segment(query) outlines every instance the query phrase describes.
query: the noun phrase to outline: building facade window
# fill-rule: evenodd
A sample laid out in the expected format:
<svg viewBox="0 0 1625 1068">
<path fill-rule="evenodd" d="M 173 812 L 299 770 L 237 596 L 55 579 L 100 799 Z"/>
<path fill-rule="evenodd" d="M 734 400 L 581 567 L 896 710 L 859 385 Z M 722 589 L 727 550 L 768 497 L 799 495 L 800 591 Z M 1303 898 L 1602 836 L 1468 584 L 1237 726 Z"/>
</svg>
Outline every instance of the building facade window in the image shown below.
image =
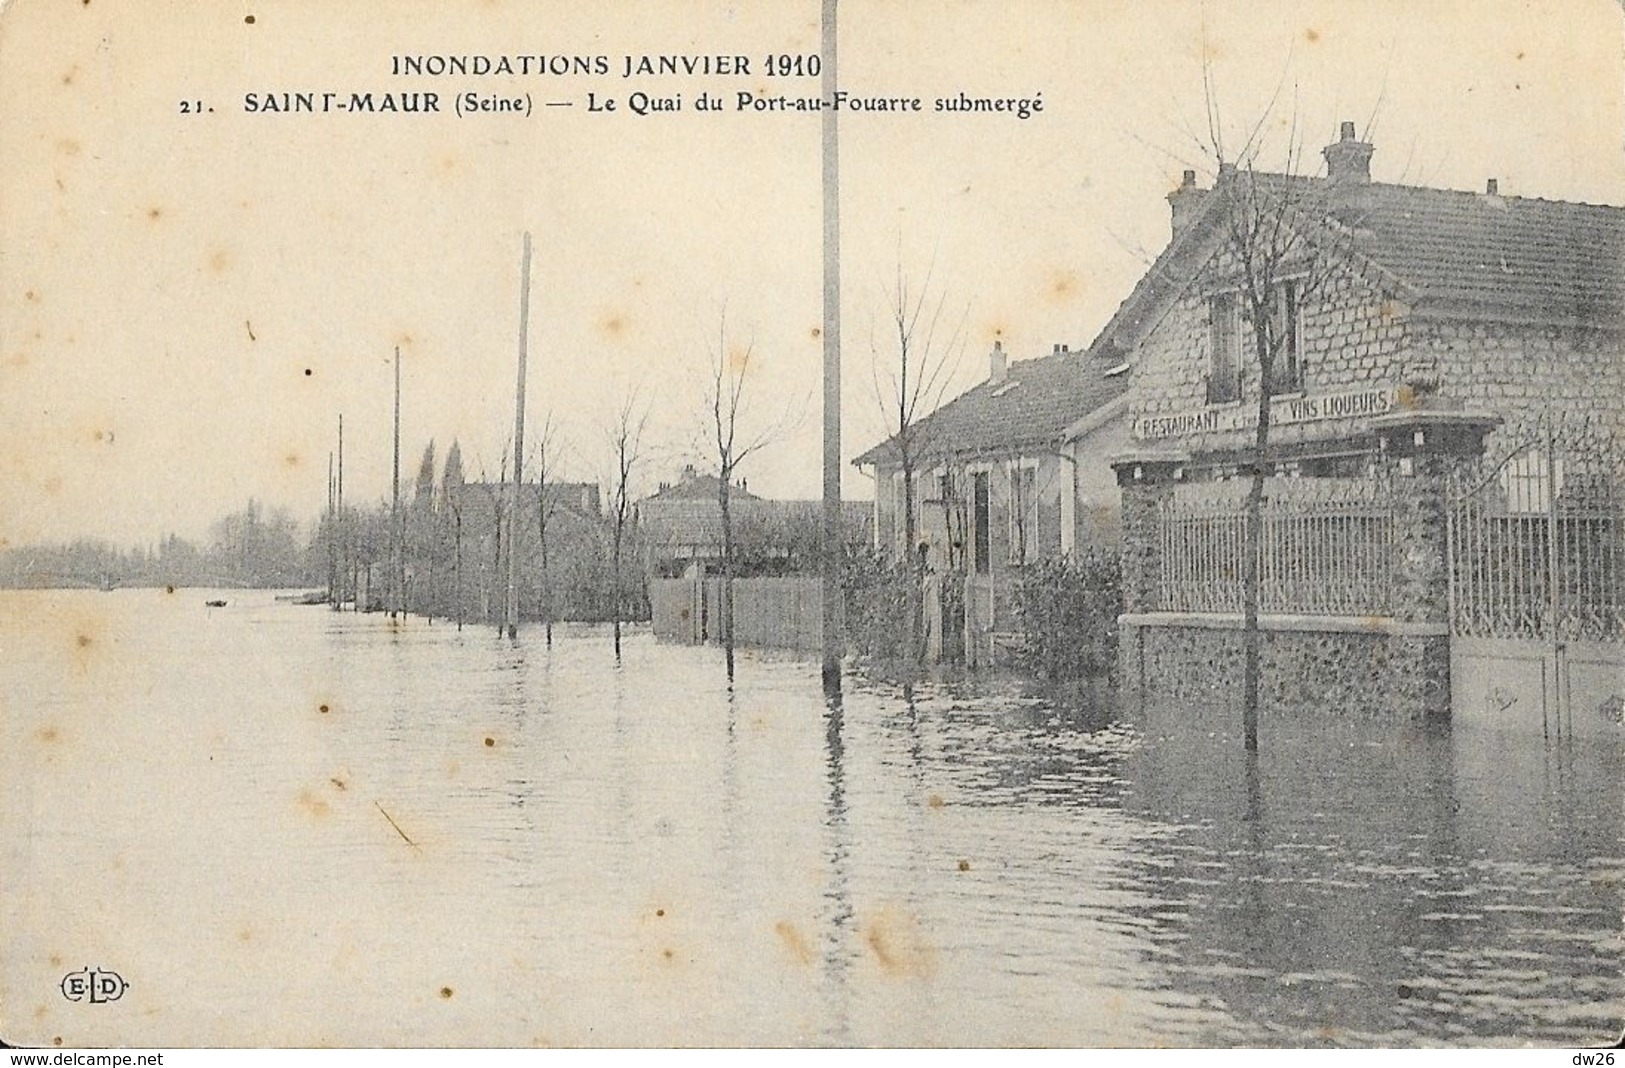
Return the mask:
<svg viewBox="0 0 1625 1068">
<path fill-rule="evenodd" d="M 1010 464 L 1009 561 L 1016 564 L 1026 563 L 1034 554 L 1037 527 L 1036 464 L 1018 462 Z"/>
<path fill-rule="evenodd" d="M 1294 279 L 1282 283 L 1276 288 L 1272 302 L 1273 331 L 1275 346 L 1270 379 L 1270 394 L 1300 392 L 1303 388 L 1302 369 L 1300 283 Z"/>
<path fill-rule="evenodd" d="M 899 470 L 892 475 L 892 499 L 894 503 L 892 519 L 893 531 L 892 544 L 898 552 L 908 552 L 910 548 L 907 544 L 905 482 L 903 471 Z"/>
<path fill-rule="evenodd" d="M 982 575 L 990 574 L 991 560 L 989 471 L 975 471 L 972 477 L 972 528 L 973 560 L 975 572 Z"/>
<path fill-rule="evenodd" d="M 1215 294 L 1209 300 L 1210 322 L 1210 349 L 1206 393 L 1207 404 L 1233 403 L 1240 399 L 1240 321 L 1238 295 L 1232 292 Z"/>
</svg>

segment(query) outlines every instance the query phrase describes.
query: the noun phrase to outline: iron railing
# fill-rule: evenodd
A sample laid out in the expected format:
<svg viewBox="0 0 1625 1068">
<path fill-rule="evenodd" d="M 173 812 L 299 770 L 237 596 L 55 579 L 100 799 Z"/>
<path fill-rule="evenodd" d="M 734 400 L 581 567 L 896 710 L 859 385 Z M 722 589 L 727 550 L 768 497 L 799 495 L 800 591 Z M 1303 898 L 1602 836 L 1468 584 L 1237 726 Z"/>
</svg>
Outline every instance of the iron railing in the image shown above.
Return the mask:
<svg viewBox="0 0 1625 1068">
<path fill-rule="evenodd" d="M 1393 585 L 1394 533 L 1391 498 L 1378 478 L 1272 478 L 1267 482 L 1261 515 L 1260 562 L 1260 612 L 1349 616 L 1388 616 Z M 1205 613 L 1239 613 L 1243 608 L 1246 550 L 1246 480 L 1185 484 L 1162 506 L 1160 518 L 1160 610 Z"/>
<path fill-rule="evenodd" d="M 1519 639 L 1618 641 L 1625 639 L 1625 475 L 1618 454 L 1589 440 L 1568 440 L 1550 431 L 1538 434 L 1502 458 L 1458 474 L 1449 505 L 1451 621 L 1454 634 Z"/>
</svg>

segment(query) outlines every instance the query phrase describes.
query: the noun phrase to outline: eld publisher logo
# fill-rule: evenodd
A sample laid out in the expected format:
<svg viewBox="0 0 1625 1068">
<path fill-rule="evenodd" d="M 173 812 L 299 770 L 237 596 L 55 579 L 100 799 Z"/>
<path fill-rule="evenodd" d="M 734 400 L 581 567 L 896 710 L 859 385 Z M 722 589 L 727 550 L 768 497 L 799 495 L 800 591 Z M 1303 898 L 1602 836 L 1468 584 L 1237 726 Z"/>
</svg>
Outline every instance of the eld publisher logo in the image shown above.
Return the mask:
<svg viewBox="0 0 1625 1068">
<path fill-rule="evenodd" d="M 70 973 L 63 978 L 60 985 L 63 996 L 70 1001 L 100 1004 L 119 1000 L 127 990 L 128 984 L 118 973 L 108 970 L 92 969 L 88 968 Z"/>
</svg>

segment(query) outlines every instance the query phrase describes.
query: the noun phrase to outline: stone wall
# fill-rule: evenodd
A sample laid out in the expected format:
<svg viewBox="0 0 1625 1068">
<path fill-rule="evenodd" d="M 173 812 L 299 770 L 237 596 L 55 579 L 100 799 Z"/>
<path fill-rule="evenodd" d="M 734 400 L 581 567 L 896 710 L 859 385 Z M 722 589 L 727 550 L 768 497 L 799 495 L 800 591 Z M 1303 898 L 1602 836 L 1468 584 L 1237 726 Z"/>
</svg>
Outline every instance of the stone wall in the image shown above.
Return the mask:
<svg viewBox="0 0 1625 1068">
<path fill-rule="evenodd" d="M 1485 447 L 1489 456 L 1497 458 L 1537 436 L 1536 422 L 1549 412 L 1558 416 L 1560 426 L 1589 419 L 1598 437 L 1618 441 L 1625 432 L 1625 341 L 1619 334 L 1605 331 L 1538 325 L 1474 321 L 1418 320 L 1412 326 L 1412 363 L 1437 375 L 1440 393 L 1502 416 L 1503 426 Z"/>
<path fill-rule="evenodd" d="M 1419 682 L 1442 675 L 1447 685 L 1449 666 L 1412 664 L 1415 655 L 1448 655 L 1448 645 L 1422 640 L 1404 630 L 1360 629 L 1337 625 L 1337 621 L 1296 620 L 1287 622 L 1267 617 L 1262 621 L 1260 711 L 1265 715 L 1422 721 L 1428 717 L 1409 693 Z M 1243 639 L 1239 618 L 1218 617 L 1178 624 L 1138 625 L 1126 616 L 1120 645 L 1125 688 L 1148 703 L 1187 704 L 1193 709 L 1239 710 L 1241 703 Z"/>
<path fill-rule="evenodd" d="M 1317 292 L 1305 295 L 1302 313 L 1302 377 L 1304 394 L 1324 394 L 1384 385 L 1398 387 L 1410 373 L 1406 306 L 1351 270 L 1330 276 Z M 1206 381 L 1213 343 L 1209 296 L 1222 288 L 1231 257 L 1221 249 L 1202 269 L 1158 325 L 1140 343 L 1131 386 L 1131 426 L 1145 416 L 1192 412 L 1207 409 Z M 1345 438 L 1363 430 L 1365 419 L 1350 418 L 1274 426 L 1271 441 L 1286 446 L 1322 438 Z M 1193 434 L 1162 440 L 1194 452 L 1219 452 L 1247 447 L 1253 441 L 1252 429 Z M 1216 408 L 1256 407 L 1259 390 L 1259 367 L 1247 336 L 1242 343 L 1241 401 Z"/>
</svg>

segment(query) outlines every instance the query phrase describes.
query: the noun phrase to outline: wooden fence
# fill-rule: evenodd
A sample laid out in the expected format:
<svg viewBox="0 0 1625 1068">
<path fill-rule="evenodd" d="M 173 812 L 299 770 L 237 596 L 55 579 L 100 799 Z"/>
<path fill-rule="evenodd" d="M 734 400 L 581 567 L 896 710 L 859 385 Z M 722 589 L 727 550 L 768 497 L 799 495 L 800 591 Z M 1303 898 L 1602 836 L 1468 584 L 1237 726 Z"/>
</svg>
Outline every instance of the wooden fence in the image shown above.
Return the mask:
<svg viewBox="0 0 1625 1068">
<path fill-rule="evenodd" d="M 815 651 L 822 649 L 821 582 L 817 576 L 742 578 L 734 580 L 734 633 L 737 646 Z M 722 641 L 723 579 L 715 577 L 701 579 L 690 575 L 677 579 L 650 579 L 649 592 L 654 633 L 659 640 L 689 644 Z"/>
</svg>

